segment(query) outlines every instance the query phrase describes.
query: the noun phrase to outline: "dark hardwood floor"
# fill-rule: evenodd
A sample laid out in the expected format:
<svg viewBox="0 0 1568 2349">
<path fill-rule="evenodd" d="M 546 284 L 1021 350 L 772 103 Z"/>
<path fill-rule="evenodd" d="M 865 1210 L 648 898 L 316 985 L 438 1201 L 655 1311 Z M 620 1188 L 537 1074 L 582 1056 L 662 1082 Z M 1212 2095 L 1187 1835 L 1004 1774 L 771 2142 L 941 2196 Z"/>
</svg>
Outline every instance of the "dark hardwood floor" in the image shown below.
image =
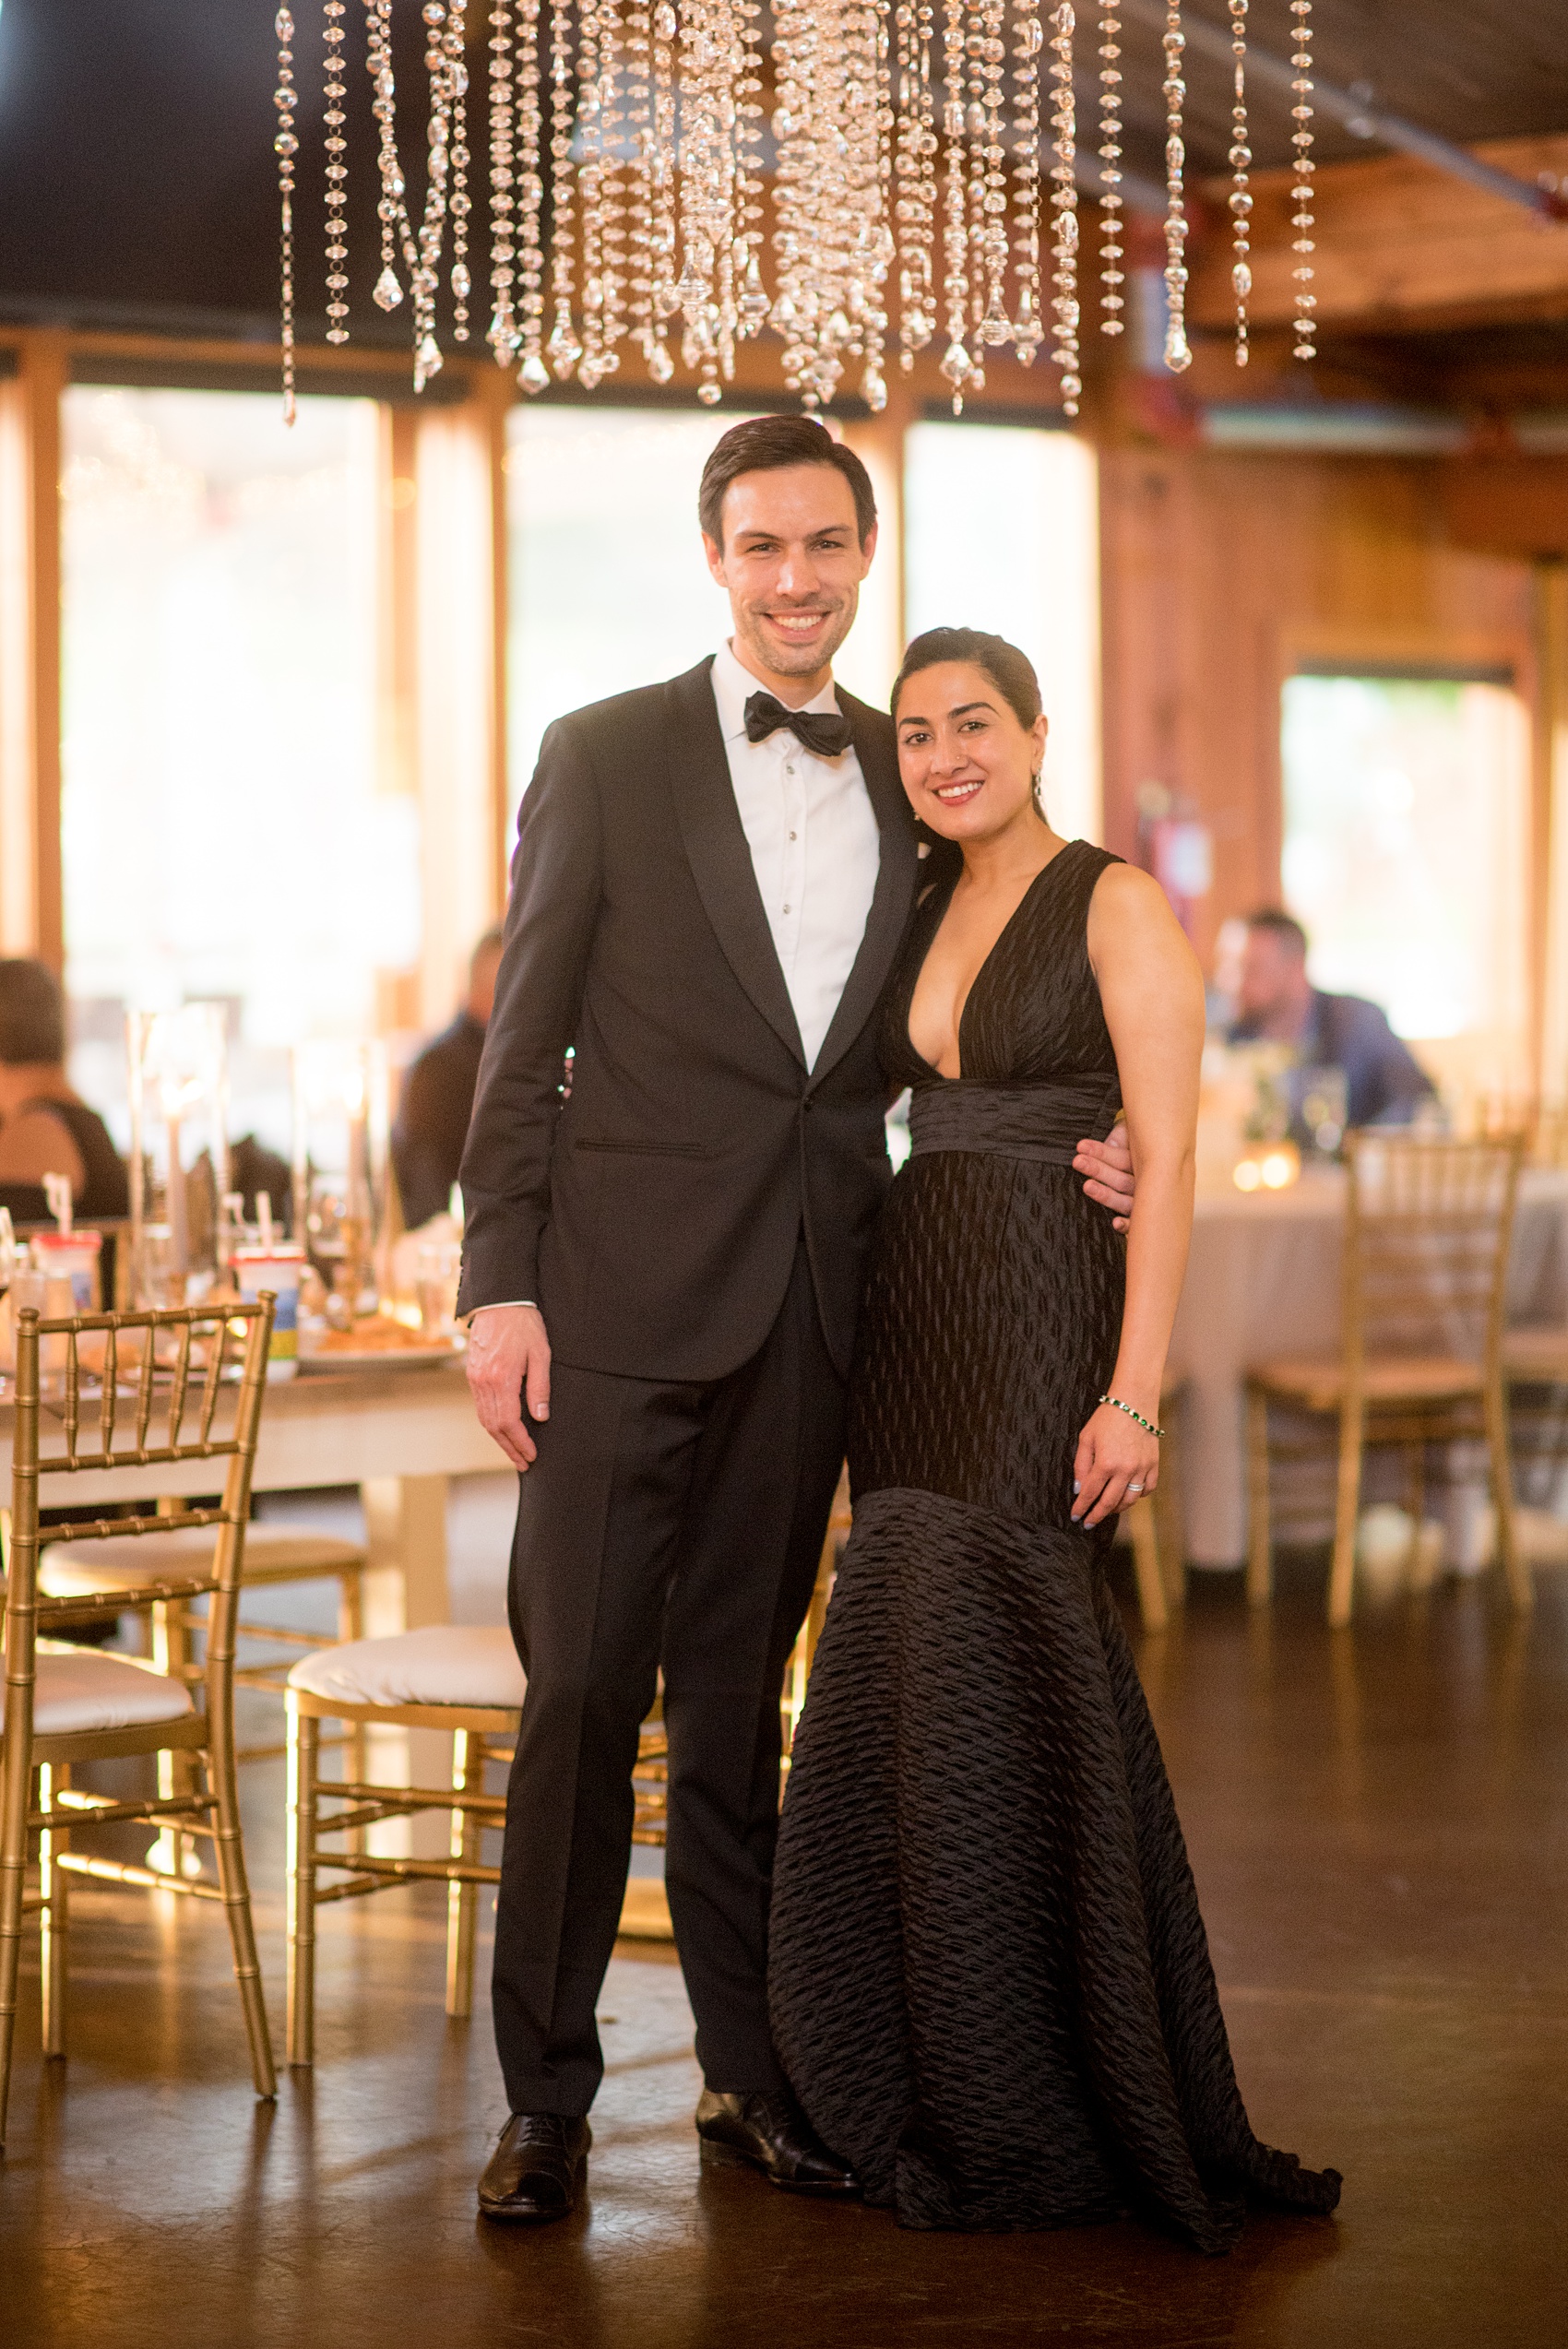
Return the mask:
<svg viewBox="0 0 1568 2349">
<path fill-rule="evenodd" d="M 70 2060 L 40 2064 L 35 1964 L 26 1979 L 9 2144 L 0 2177 L 0 2337 L 9 2349 L 306 2349 L 306 2344 L 561 2344 L 571 2349 L 742 2349 L 742 2344 L 1102 2343 L 1267 2344 L 1269 2349 L 1558 2349 L 1568 2337 L 1568 1587 L 1546 1579 L 1533 1621 L 1514 1623 L 1489 1589 L 1454 1586 L 1327 1634 L 1305 1574 L 1268 1619 L 1249 1619 L 1230 1585 L 1206 1581 L 1174 1630 L 1140 1649 L 1202 1892 L 1244 2093 L 1260 2133 L 1347 2174 L 1342 2211 L 1332 2224 L 1257 2219 L 1229 2260 L 1208 2262 L 1133 2222 L 1075 2234 L 996 2239 L 903 2234 L 883 2214 L 789 2200 L 743 2172 L 699 2173 L 690 2118 L 698 2085 L 679 1968 L 624 1947 L 602 1999 L 609 2059 L 585 2210 L 562 2227 L 509 2233 L 476 2221 L 473 2183 L 504 2112 L 484 2011 L 466 2026 L 443 2016 L 441 1894 L 399 1892 L 324 1916 L 317 2069 L 284 2079 L 275 2107 L 253 2103 L 220 1915 L 93 1892 L 77 1894 Z M 253 1859 L 275 2037 L 281 2035 L 280 1770 L 267 1764 L 248 1775 Z"/>
</svg>

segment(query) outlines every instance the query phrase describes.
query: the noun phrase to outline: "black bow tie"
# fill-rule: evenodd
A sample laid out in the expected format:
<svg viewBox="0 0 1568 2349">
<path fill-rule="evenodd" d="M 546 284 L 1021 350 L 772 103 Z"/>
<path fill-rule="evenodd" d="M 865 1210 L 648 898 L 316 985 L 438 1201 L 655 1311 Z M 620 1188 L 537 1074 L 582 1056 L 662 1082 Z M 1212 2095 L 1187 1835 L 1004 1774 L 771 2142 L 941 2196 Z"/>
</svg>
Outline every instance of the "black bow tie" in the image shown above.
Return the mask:
<svg viewBox="0 0 1568 2349">
<path fill-rule="evenodd" d="M 803 746 L 817 757 L 838 757 L 849 748 L 851 739 L 850 722 L 839 713 L 790 710 L 765 691 L 751 694 L 743 706 L 747 739 L 754 743 L 766 740 L 775 730 L 784 727 L 794 732 Z"/>
</svg>

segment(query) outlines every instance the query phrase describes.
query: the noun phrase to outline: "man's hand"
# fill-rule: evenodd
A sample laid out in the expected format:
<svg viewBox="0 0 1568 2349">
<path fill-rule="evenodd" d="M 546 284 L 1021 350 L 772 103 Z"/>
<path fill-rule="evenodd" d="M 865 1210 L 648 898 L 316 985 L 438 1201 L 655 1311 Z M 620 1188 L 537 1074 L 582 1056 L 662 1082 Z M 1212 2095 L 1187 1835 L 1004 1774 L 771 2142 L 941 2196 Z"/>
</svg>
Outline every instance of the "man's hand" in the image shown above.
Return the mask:
<svg viewBox="0 0 1568 2349">
<path fill-rule="evenodd" d="M 522 1399 L 526 1394 L 529 1416 L 538 1422 L 549 1418 L 551 1350 L 542 1315 L 533 1305 L 505 1305 L 481 1309 L 470 1319 L 466 1366 L 467 1375 L 481 1423 L 520 1473 L 526 1473 L 538 1451 L 522 1417 Z"/>
<path fill-rule="evenodd" d="M 1105 1142 L 1081 1140 L 1073 1162 L 1075 1170 L 1088 1178 L 1084 1186 L 1087 1197 L 1112 1210 L 1116 1230 L 1125 1233 L 1134 1193 L 1134 1180 L 1126 1124 L 1119 1121 Z"/>
</svg>

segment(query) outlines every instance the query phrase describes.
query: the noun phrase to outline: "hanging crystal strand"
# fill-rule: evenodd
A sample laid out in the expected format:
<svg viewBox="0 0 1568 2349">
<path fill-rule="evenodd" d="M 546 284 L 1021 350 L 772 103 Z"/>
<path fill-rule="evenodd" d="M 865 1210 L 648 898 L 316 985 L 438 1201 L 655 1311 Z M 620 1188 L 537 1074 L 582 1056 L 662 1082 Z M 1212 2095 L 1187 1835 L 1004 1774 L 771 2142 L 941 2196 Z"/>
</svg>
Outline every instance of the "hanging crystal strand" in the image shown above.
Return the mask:
<svg viewBox="0 0 1568 2349">
<path fill-rule="evenodd" d="M 467 110 L 468 75 L 465 54 L 466 33 L 465 14 L 467 0 L 452 0 L 445 42 L 451 89 L 451 139 L 452 191 L 449 202 L 453 239 L 453 265 L 449 280 L 454 299 L 454 338 L 460 342 L 469 340 L 469 301 L 472 283 L 468 263 L 469 218 L 472 208 L 467 176 L 471 159 L 467 141 Z"/>
<path fill-rule="evenodd" d="M 336 345 L 348 341 L 347 265 L 346 221 L 342 216 L 347 180 L 344 101 L 347 93 L 342 78 L 344 33 L 339 21 L 345 14 L 345 0 L 326 0 L 324 14 L 326 136 L 326 230 L 327 341 Z"/>
<path fill-rule="evenodd" d="M 629 336 L 647 359 L 652 352 L 652 13 L 647 0 L 631 0 L 625 18 L 626 69 L 625 109 L 628 140 L 626 220 L 629 253 L 627 316 Z"/>
<path fill-rule="evenodd" d="M 1073 75 L 1075 21 L 1074 8 L 1063 4 L 1051 14 L 1053 62 L 1050 69 L 1054 88 L 1052 118 L 1054 163 L 1051 169 L 1053 221 L 1054 349 L 1051 358 L 1060 370 L 1064 413 L 1076 416 L 1082 386 L 1078 371 L 1079 303 L 1077 291 L 1078 236 L 1075 95 Z"/>
<path fill-rule="evenodd" d="M 514 111 L 512 79 L 512 0 L 495 0 L 490 11 L 490 111 L 489 176 L 491 227 L 490 279 L 493 306 L 487 337 L 497 364 L 507 364 L 517 350 L 518 335 L 513 303 L 514 269 Z"/>
<path fill-rule="evenodd" d="M 299 97 L 292 79 L 293 23 L 289 9 L 279 7 L 275 19 L 275 31 L 279 46 L 278 85 L 273 97 L 279 122 L 273 146 L 278 156 L 280 210 L 280 330 L 283 418 L 286 425 L 292 425 L 296 418 L 295 382 L 295 311 L 292 206 L 298 138 L 292 125 Z"/>
<path fill-rule="evenodd" d="M 542 122 L 540 102 L 540 0 L 518 0 L 513 110 L 517 125 L 518 277 L 522 287 L 520 314 L 512 326 L 507 356 L 523 351 L 517 379 L 526 392 L 534 396 L 547 388 L 550 374 L 542 353 L 544 313 L 544 256 L 541 247 L 540 222 L 543 189 L 540 161 Z"/>
<path fill-rule="evenodd" d="M 966 66 L 965 123 L 968 144 L 968 272 L 970 279 L 969 320 L 974 360 L 971 385 L 978 388 L 983 382 L 984 344 L 980 331 L 986 314 L 986 124 L 984 71 L 981 56 L 987 0 L 969 0 L 965 44 Z"/>
<path fill-rule="evenodd" d="M 1119 0 L 1101 0 L 1099 30 L 1100 82 L 1101 238 L 1100 254 L 1101 313 L 1100 332 L 1111 337 L 1123 332 L 1123 257 L 1122 143 Z"/>
<path fill-rule="evenodd" d="M 583 352 L 576 377 L 585 389 L 595 390 L 606 372 L 602 337 L 603 284 L 602 274 L 602 184 L 603 169 L 600 61 L 600 7 L 598 0 L 579 0 L 576 66 L 578 91 L 576 113 L 578 157 L 577 169 L 581 255 L 580 287 Z"/>
<path fill-rule="evenodd" d="M 573 316 L 573 240 L 574 188 L 572 152 L 574 123 L 569 0 L 551 0 L 552 173 L 553 213 L 551 244 L 552 291 L 556 310 L 546 353 L 558 380 L 567 381 L 582 358 L 583 349 L 575 331 Z"/>
<path fill-rule="evenodd" d="M 680 188 L 682 272 L 677 288 L 683 322 L 682 362 L 700 376 L 696 396 L 707 405 L 716 405 L 722 396 L 719 379 L 723 325 L 720 309 L 721 252 L 733 243 L 733 222 L 723 196 L 730 147 L 722 124 L 728 48 L 724 36 L 722 0 L 688 0 L 681 19 L 682 42 Z"/>
<path fill-rule="evenodd" d="M 435 303 L 439 289 L 441 251 L 444 241 L 450 162 L 450 128 L 454 89 L 452 65 L 445 39 L 448 10 L 444 0 L 425 0 L 422 14 L 427 30 L 426 66 L 431 89 L 427 132 L 428 155 L 425 198 L 412 274 L 415 350 L 414 387 L 417 394 L 443 364 L 435 333 Z M 455 0 L 459 10 L 465 0 Z"/>
<path fill-rule="evenodd" d="M 657 0 L 652 14 L 653 60 L 650 191 L 652 219 L 650 252 L 652 322 L 647 354 L 648 372 L 655 384 L 666 385 L 674 374 L 674 362 L 664 338 L 664 323 L 680 309 L 675 285 L 676 228 L 673 160 L 676 134 L 674 46 L 679 28 L 671 0 Z"/>
<path fill-rule="evenodd" d="M 1250 259 L 1250 216 L 1253 204 L 1249 189 L 1250 148 L 1245 78 L 1247 0 L 1229 0 L 1234 65 L 1231 147 L 1229 153 L 1233 183 L 1229 205 L 1232 217 L 1233 260 L 1231 275 L 1235 303 L 1235 363 L 1243 368 L 1250 359 L 1248 302 L 1252 288 Z"/>
<path fill-rule="evenodd" d="M 776 103 L 772 125 L 776 144 L 774 248 L 776 259 L 776 294 L 770 323 L 785 343 L 781 364 L 786 388 L 802 394 L 808 410 L 815 406 L 815 394 L 805 379 L 812 354 L 806 334 L 808 307 L 802 258 L 809 247 L 812 158 L 809 136 L 809 95 L 814 57 L 814 18 L 808 0 L 774 0 L 773 59 Z"/>
<path fill-rule="evenodd" d="M 760 15 L 759 0 L 739 0 L 735 11 L 741 52 L 741 73 L 736 88 L 736 123 L 734 139 L 736 168 L 736 211 L 735 267 L 741 286 L 737 304 L 737 334 L 744 339 L 757 335 L 767 323 L 771 304 L 761 277 L 764 201 L 761 144 L 763 125 Z"/>
<path fill-rule="evenodd" d="M 1015 352 L 1025 367 L 1033 363 L 1041 338 L 1039 252 L 1039 61 L 1044 37 L 1038 0 L 1019 0 L 1015 26 L 1014 65 L 1014 250 L 1017 293 L 1014 332 Z"/>
<path fill-rule="evenodd" d="M 1003 112 L 1005 47 L 1003 36 L 1004 21 L 1004 0 L 984 0 L 977 65 L 981 94 L 983 183 L 980 263 L 984 267 L 985 301 L 978 335 L 984 346 L 1000 347 L 1011 339 L 1014 326 L 1006 309 L 1006 279 L 1009 250 L 1006 226 L 1006 187 Z"/>
<path fill-rule="evenodd" d="M 601 328 L 605 373 L 615 373 L 621 364 L 617 346 L 626 334 L 627 255 L 626 247 L 627 213 L 624 136 L 626 126 L 624 80 L 627 63 L 626 36 L 621 15 L 621 0 L 600 0 L 601 222 L 603 300 Z"/>
<path fill-rule="evenodd" d="M 864 253 L 863 338 L 865 363 L 860 389 L 873 413 L 881 413 L 886 405 L 885 358 L 889 321 L 885 286 L 897 252 L 891 227 L 894 118 L 892 103 L 889 23 L 892 0 L 874 0 L 867 12 L 866 55 L 868 88 L 864 104 L 868 163 L 864 199 Z"/>
<path fill-rule="evenodd" d="M 1291 140 L 1295 150 L 1292 225 L 1296 232 L 1291 250 L 1299 257 L 1292 274 L 1298 288 L 1294 304 L 1295 358 L 1307 362 L 1315 358 L 1315 297 L 1310 291 L 1314 276 L 1311 258 L 1315 248 L 1311 232 L 1313 223 L 1312 179 L 1316 167 L 1309 153 L 1314 137 L 1310 127 L 1312 116 L 1311 0 L 1291 0 L 1291 12 L 1297 20 L 1291 62 L 1297 73 L 1292 87 L 1296 101 L 1290 112 L 1297 126 Z"/>
<path fill-rule="evenodd" d="M 945 268 L 944 279 L 949 342 L 939 370 L 952 388 L 954 416 L 962 414 L 963 396 L 975 370 L 966 343 L 969 286 L 968 271 L 968 242 L 966 209 L 964 70 L 965 42 L 963 0 L 944 0 L 944 75 L 945 89 L 944 128 L 946 138 L 944 246 Z"/>
<path fill-rule="evenodd" d="M 366 68 L 375 92 L 372 111 L 379 127 L 377 164 L 381 188 L 377 209 L 380 224 L 382 269 L 372 295 L 377 305 L 388 313 L 401 303 L 405 295 L 396 267 L 399 247 L 410 275 L 417 265 L 417 254 L 405 202 L 406 187 L 396 146 L 396 94 L 390 42 L 391 0 L 365 0 L 366 33 Z"/>
<path fill-rule="evenodd" d="M 1183 197 L 1185 151 L 1182 130 L 1185 86 L 1182 75 L 1184 42 L 1178 0 L 1167 8 L 1167 24 L 1163 41 L 1166 71 L 1163 90 L 1167 110 L 1166 172 L 1168 203 L 1164 229 L 1167 255 L 1164 277 L 1167 291 L 1167 322 L 1163 353 L 1165 365 L 1173 373 L 1184 372 L 1193 357 L 1185 332 L 1184 304 L 1188 274 L 1183 256 L 1188 230 Z"/>
<path fill-rule="evenodd" d="M 834 397 L 842 370 L 842 353 L 850 327 L 841 303 L 851 238 L 843 123 L 846 82 L 843 9 L 832 0 L 810 0 L 812 63 L 805 77 L 810 166 L 804 181 L 805 206 L 801 273 L 802 334 L 810 350 L 805 377 L 808 407 L 826 405 Z"/>
<path fill-rule="evenodd" d="M 916 351 L 927 346 L 934 330 L 932 257 L 935 211 L 932 156 L 936 147 L 931 76 L 932 7 L 928 0 L 917 6 L 907 1 L 897 9 L 897 148 L 894 168 L 898 192 L 894 210 L 898 243 L 900 370 L 911 373 Z"/>
</svg>

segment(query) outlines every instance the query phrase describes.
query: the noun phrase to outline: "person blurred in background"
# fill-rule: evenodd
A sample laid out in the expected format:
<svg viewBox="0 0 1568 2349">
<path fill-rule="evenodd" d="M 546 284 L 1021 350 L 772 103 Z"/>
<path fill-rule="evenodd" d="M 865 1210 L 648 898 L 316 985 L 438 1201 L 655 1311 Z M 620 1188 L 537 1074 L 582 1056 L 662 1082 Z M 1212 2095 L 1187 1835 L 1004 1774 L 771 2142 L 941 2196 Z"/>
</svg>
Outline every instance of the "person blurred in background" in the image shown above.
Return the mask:
<svg viewBox="0 0 1568 2349">
<path fill-rule="evenodd" d="M 458 1170 L 472 1109 L 481 1055 L 493 1003 L 504 935 L 498 924 L 486 931 L 472 951 L 467 1000 L 450 1025 L 426 1046 L 409 1070 L 391 1138 L 392 1153 L 406 1228 L 412 1229 L 446 1209 Z"/>
<path fill-rule="evenodd" d="M 1352 1127 L 1408 1122 L 1420 1103 L 1434 1097 L 1434 1086 L 1376 1004 L 1356 996 L 1332 994 L 1313 987 L 1307 974 L 1308 940 L 1301 925 L 1283 909 L 1269 907 L 1249 915 L 1240 963 L 1234 1016 L 1227 1036 L 1231 1044 L 1272 1040 L 1291 1046 L 1301 1067 L 1337 1068 L 1346 1077 L 1348 1124 Z"/>
<path fill-rule="evenodd" d="M 0 959 L 0 1200 L 18 1225 L 43 1223 L 50 1216 L 42 1181 L 47 1173 L 69 1178 L 76 1220 L 83 1225 L 129 1215 L 127 1172 L 103 1121 L 72 1088 L 65 1071 L 65 1006 L 59 982 L 43 962 L 20 957 Z"/>
</svg>

